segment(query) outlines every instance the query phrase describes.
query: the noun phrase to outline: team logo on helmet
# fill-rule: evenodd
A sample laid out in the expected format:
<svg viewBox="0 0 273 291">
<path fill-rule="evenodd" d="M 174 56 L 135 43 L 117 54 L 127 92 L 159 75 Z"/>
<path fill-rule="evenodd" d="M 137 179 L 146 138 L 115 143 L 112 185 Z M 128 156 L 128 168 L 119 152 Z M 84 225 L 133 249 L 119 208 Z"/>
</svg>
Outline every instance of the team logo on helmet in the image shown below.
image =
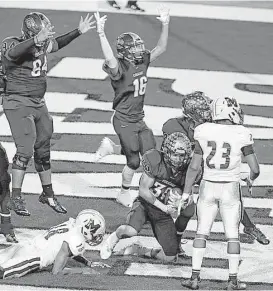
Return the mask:
<svg viewBox="0 0 273 291">
<path fill-rule="evenodd" d="M 209 97 L 206 96 L 203 92 L 199 91 L 195 91 L 195 92 L 185 95 L 183 99 L 182 100 L 182 106 L 183 114 L 187 117 L 194 121 L 194 123 L 199 124 L 201 124 L 207 122 L 211 122 L 212 118 L 211 117 L 211 110 L 210 105 L 212 101 Z"/>
<path fill-rule="evenodd" d="M 167 136 L 167 137 L 164 141 L 162 146 L 162 150 L 164 154 L 164 160 L 166 164 L 167 164 L 176 171 L 180 171 L 184 169 L 188 166 L 192 154 L 192 150 L 191 143 L 188 137 L 184 134 L 180 132 L 176 132 Z"/>
</svg>

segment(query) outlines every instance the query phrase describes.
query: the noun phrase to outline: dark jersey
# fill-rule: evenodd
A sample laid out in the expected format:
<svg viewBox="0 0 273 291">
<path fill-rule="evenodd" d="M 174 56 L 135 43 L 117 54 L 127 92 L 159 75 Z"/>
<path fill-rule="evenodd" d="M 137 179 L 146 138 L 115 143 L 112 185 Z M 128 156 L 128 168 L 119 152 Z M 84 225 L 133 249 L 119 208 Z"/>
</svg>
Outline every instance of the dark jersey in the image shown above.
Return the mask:
<svg viewBox="0 0 273 291">
<path fill-rule="evenodd" d="M 1 56 L 1 51 L 0 54 L 0 96 L 3 92 L 4 94 L 5 88 L 5 77 L 3 71 Z"/>
<path fill-rule="evenodd" d="M 179 188 L 183 191 L 185 181 L 186 171 L 178 172 L 175 176 L 172 171 L 169 167 L 168 167 L 164 161 L 163 157 L 163 153 L 155 149 L 153 149 L 148 151 L 143 155 L 142 160 L 142 164 L 144 172 L 150 177 L 155 179 L 154 185 L 152 186 L 151 191 L 159 201 L 160 200 L 162 203 L 167 204 L 169 196 L 169 192 L 170 188 Z"/>
<path fill-rule="evenodd" d="M 39 107 L 44 105 L 44 100 L 43 98 L 46 91 L 47 84 L 46 80 L 47 68 L 47 52 L 48 46 L 46 45 L 40 48 L 35 46 L 32 47 L 28 53 L 16 60 L 11 60 L 8 55 L 9 50 L 24 40 L 22 38 L 14 37 L 7 37 L 2 43 L 2 48 L 1 46 L 3 70 L 6 78 L 6 92 L 7 96 L 4 100 L 4 107 L 8 109 L 16 108 L 18 104 L 22 104 L 26 106 L 30 106 Z"/>
<path fill-rule="evenodd" d="M 110 69 L 105 62 L 102 69 L 108 73 L 111 79 L 111 83 L 114 91 L 115 96 L 113 102 L 113 108 L 115 111 L 115 117 L 123 121 L 130 122 L 137 122 L 143 119 L 144 115 L 144 109 L 143 111 L 146 87 L 148 79 L 147 78 L 147 70 L 150 63 L 150 52 L 145 50 L 144 57 L 144 62 L 136 66 L 126 60 L 122 60 L 118 59 L 119 66 L 117 75 L 113 75 Z"/>
</svg>

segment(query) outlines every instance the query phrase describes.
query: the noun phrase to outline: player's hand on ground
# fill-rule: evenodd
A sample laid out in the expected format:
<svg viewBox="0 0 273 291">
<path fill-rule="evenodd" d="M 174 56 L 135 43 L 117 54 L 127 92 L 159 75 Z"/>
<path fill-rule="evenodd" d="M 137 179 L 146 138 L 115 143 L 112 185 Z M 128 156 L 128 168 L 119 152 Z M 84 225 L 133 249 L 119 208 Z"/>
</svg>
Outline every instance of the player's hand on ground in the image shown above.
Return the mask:
<svg viewBox="0 0 273 291">
<path fill-rule="evenodd" d="M 62 272 L 62 274 L 66 275 L 75 274 L 92 275 L 96 275 L 100 274 L 100 273 L 96 271 L 91 268 L 87 267 L 75 267 L 73 268 L 64 268 Z"/>
<path fill-rule="evenodd" d="M 96 20 L 97 26 L 97 30 L 98 34 L 102 34 L 104 33 L 104 29 L 105 23 L 107 20 L 107 15 L 105 15 L 101 17 L 100 16 L 99 12 L 98 12 L 94 13 L 94 15 Z"/>
<path fill-rule="evenodd" d="M 84 20 L 82 16 L 81 17 L 78 28 L 81 33 L 83 34 L 90 30 L 91 29 L 95 28 L 96 27 L 95 24 L 96 21 L 92 21 L 93 17 L 93 15 L 91 15 L 90 17 L 89 12 L 85 18 Z"/>
<path fill-rule="evenodd" d="M 169 24 L 170 18 L 169 12 L 170 10 L 167 6 L 163 5 L 160 5 L 158 9 L 159 13 L 160 16 L 156 18 L 164 25 L 165 25 Z"/>
<path fill-rule="evenodd" d="M 53 37 L 55 33 L 53 30 L 54 28 L 55 27 L 50 24 L 49 23 L 46 27 L 42 28 L 40 32 L 36 35 L 34 37 L 34 41 L 36 45 L 41 43 L 47 40 L 48 39 Z"/>
<path fill-rule="evenodd" d="M 107 264 L 100 262 L 90 262 L 90 265 L 88 265 L 92 268 L 95 267 L 106 268 L 110 268 L 111 266 Z"/>
</svg>

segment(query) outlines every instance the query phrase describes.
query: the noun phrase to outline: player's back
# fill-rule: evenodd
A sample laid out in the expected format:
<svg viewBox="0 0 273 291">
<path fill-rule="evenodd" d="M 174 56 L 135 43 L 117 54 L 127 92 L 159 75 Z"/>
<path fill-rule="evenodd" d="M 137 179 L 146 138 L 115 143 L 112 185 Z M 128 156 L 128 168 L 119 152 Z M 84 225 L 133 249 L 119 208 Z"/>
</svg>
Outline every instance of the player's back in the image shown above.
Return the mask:
<svg viewBox="0 0 273 291">
<path fill-rule="evenodd" d="M 135 65 L 125 60 L 118 60 L 119 64 L 119 70 L 120 78 L 116 79 L 112 77 L 111 82 L 115 95 L 113 102 L 113 109 L 116 111 L 115 116 L 121 120 L 129 122 L 136 122 L 142 120 L 144 116 L 144 109 L 143 111 L 146 87 L 148 79 L 147 78 L 147 71 L 150 61 L 150 52 L 145 51 L 144 56 L 143 63 Z"/>
<path fill-rule="evenodd" d="M 3 69 L 6 77 L 6 93 L 9 95 L 17 94 L 21 96 L 25 96 L 24 101 L 27 98 L 36 98 L 40 99 L 44 96 L 46 89 L 46 81 L 47 63 L 46 48 L 45 46 L 40 48 L 34 47 L 26 54 L 16 60 L 11 60 L 8 55 L 8 53 L 12 48 L 24 40 L 22 38 L 14 37 L 9 37 L 3 40 L 1 49 Z"/>
<path fill-rule="evenodd" d="M 75 221 L 72 217 L 69 220 L 61 224 L 52 227 L 47 231 L 41 235 L 37 236 L 34 240 L 34 244 L 37 249 L 41 251 L 41 266 L 45 267 L 53 263 L 58 253 L 61 248 L 64 241 L 68 243 L 70 249 L 73 255 L 77 255 L 83 252 L 85 248 L 85 242 L 84 238 L 79 229 L 79 228 L 75 227 Z"/>
<path fill-rule="evenodd" d="M 203 151 L 204 171 L 203 179 L 210 181 L 239 181 L 240 179 L 241 153 L 242 155 L 241 149 L 246 146 L 253 144 L 252 135 L 248 129 L 241 125 L 230 125 L 215 123 L 205 123 L 195 128 L 194 137 L 199 143 Z"/>
</svg>

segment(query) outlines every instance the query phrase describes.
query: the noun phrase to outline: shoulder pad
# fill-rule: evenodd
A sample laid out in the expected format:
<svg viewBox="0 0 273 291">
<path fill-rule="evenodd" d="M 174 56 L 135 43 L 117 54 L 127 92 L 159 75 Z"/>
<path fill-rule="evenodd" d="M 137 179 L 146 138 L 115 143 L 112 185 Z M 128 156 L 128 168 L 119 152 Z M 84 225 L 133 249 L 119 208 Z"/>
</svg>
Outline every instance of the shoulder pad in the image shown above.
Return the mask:
<svg viewBox="0 0 273 291">
<path fill-rule="evenodd" d="M 155 172 L 158 166 L 161 162 L 162 161 L 162 157 L 161 153 L 157 150 L 156 149 L 152 149 L 148 151 L 142 156 L 142 163 L 143 169 L 146 174 L 150 176 L 155 176 L 156 173 Z"/>
</svg>

